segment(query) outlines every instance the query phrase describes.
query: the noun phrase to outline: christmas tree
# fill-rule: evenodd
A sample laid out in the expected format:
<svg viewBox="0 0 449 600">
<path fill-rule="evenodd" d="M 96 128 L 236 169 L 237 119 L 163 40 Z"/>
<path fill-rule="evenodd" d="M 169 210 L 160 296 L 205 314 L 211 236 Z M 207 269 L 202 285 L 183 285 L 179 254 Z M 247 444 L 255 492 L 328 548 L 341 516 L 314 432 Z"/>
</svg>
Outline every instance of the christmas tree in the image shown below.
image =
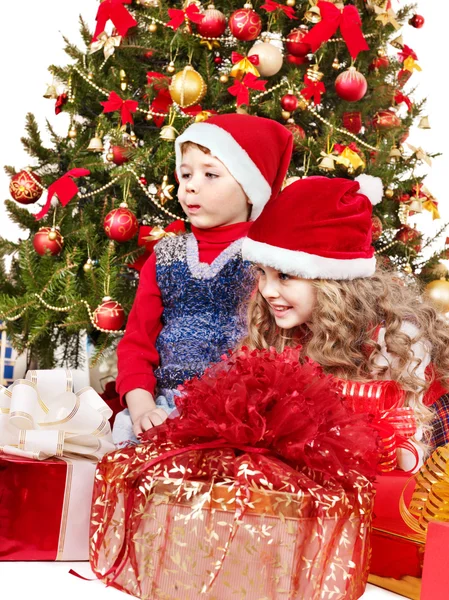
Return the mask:
<svg viewBox="0 0 449 600">
<path fill-rule="evenodd" d="M 100 355 L 119 341 L 136 291 L 140 269 L 159 238 L 175 234 L 189 226 L 176 202 L 174 139 L 189 125 L 217 113 L 244 112 L 278 120 L 294 133 L 295 147 L 289 178 L 323 174 L 351 178 L 364 173 L 382 178 L 385 199 L 373 211 L 373 236 L 379 260 L 399 271 L 407 282 L 419 277 L 443 310 L 449 310 L 449 284 L 439 259 L 446 256 L 447 248 L 424 258 L 423 247 L 432 243 L 407 223 L 410 215 L 426 209 L 438 217 L 438 205 L 426 186 L 420 167 L 433 158 L 431 152 L 406 143 L 410 126 L 428 127 L 424 103 L 413 101 L 414 82 L 420 69 L 417 54 L 405 42 L 407 27 L 422 27 L 423 19 L 411 5 L 394 12 L 390 0 L 317 1 L 311 0 L 262 1 L 243 5 L 235 0 L 203 6 L 197 0 L 177 4 L 163 0 L 104 0 L 99 5 L 95 24 L 80 21 L 85 48 L 78 48 L 66 40 L 66 52 L 72 60 L 68 66 L 49 66 L 53 81 L 44 94 L 55 103 L 55 112 L 69 112 L 71 122 L 66 138 L 52 132 L 52 147 L 43 147 L 37 121 L 29 113 L 23 142 L 35 165 L 17 172 L 10 166 L 12 200 L 5 200 L 9 217 L 30 235 L 18 244 L 0 239 L 0 317 L 16 350 L 28 349 L 41 369 L 61 362 L 76 367 L 80 357 L 80 341 L 86 331 Z M 11 254 L 13 263 L 7 271 L 4 261 Z"/>
</svg>

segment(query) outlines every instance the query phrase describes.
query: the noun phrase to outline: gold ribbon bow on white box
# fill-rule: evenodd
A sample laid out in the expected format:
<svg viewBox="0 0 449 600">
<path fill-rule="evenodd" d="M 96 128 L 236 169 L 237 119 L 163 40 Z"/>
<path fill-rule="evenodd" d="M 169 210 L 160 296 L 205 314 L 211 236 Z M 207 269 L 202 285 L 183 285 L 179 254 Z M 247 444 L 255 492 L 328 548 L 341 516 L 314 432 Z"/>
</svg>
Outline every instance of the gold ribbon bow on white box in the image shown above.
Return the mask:
<svg viewBox="0 0 449 600">
<path fill-rule="evenodd" d="M 90 459 L 99 460 L 105 454 L 116 449 L 112 441 L 109 419 L 112 415 L 112 411 L 92 387 L 85 387 L 74 393 L 73 388 L 73 379 L 71 370 L 57 369 L 49 370 L 28 371 L 25 379 L 18 379 L 8 389 L 0 385 L 0 451 L 7 454 L 43 460 L 53 456 L 57 457 L 78 455 Z"/>
</svg>

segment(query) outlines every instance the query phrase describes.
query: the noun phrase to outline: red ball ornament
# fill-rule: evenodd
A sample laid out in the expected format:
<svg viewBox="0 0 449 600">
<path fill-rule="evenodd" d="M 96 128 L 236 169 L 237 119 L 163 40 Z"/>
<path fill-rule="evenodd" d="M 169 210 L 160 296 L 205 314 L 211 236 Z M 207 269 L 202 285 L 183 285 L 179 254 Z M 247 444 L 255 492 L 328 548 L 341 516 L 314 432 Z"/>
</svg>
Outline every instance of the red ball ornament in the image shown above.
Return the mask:
<svg viewBox="0 0 449 600">
<path fill-rule="evenodd" d="M 358 101 L 364 96 L 367 90 L 367 82 L 363 74 L 357 71 L 355 67 L 348 67 L 350 68 L 338 75 L 335 81 L 335 88 L 338 96 L 347 101 L 353 102 Z"/>
<path fill-rule="evenodd" d="M 295 150 L 299 149 L 302 145 L 301 142 L 306 138 L 306 134 L 303 128 L 299 125 L 295 123 L 294 124 L 293 119 L 284 126 L 292 133 L 293 137 L 293 145 Z"/>
<path fill-rule="evenodd" d="M 302 41 L 309 29 L 305 26 L 301 26 L 298 28 L 293 30 L 287 35 L 286 42 L 286 48 L 288 53 L 296 57 L 304 57 L 311 52 L 311 45 Z"/>
<path fill-rule="evenodd" d="M 126 203 L 122 203 L 119 208 L 112 210 L 106 215 L 103 226 L 106 234 L 110 239 L 121 243 L 129 240 L 136 235 L 138 228 L 138 223 L 136 217 L 127 207 Z"/>
<path fill-rule="evenodd" d="M 121 329 L 125 321 L 125 313 L 123 307 L 117 302 L 107 296 L 103 298 L 102 302 L 95 310 L 93 314 L 93 320 L 96 327 L 103 330 L 113 331 L 117 331 Z"/>
<path fill-rule="evenodd" d="M 214 60 L 214 63 L 218 65 L 222 63 L 223 61 L 222 57 L 220 56 L 215 56 L 213 60 Z"/>
<path fill-rule="evenodd" d="M 226 18 L 224 14 L 211 5 L 204 11 L 204 19 L 196 25 L 197 31 L 202 37 L 213 38 L 218 38 L 223 34 L 226 28 Z"/>
<path fill-rule="evenodd" d="M 420 252 L 422 247 L 421 240 L 421 233 L 417 230 L 407 225 L 403 225 L 397 233 L 395 239 L 399 240 L 405 244 L 410 245 L 418 253 Z"/>
<path fill-rule="evenodd" d="M 110 152 L 112 155 L 112 162 L 118 166 L 128 162 L 129 160 L 129 149 L 121 146 L 114 145 L 110 148 Z"/>
<path fill-rule="evenodd" d="M 415 28 L 421 28 L 424 24 L 425 20 L 424 17 L 418 14 L 415 14 L 409 19 L 408 23 Z"/>
<path fill-rule="evenodd" d="M 63 245 L 63 238 L 59 231 L 56 229 L 48 227 L 41 227 L 33 237 L 33 245 L 35 250 L 39 255 L 44 256 L 48 251 L 53 256 L 57 255 L 62 251 Z"/>
<path fill-rule="evenodd" d="M 260 35 L 262 28 L 262 20 L 258 13 L 253 10 L 249 5 L 245 5 L 245 8 L 236 10 L 229 18 L 229 27 L 233 36 L 239 40 L 244 41 L 251 41 L 256 39 Z"/>
<path fill-rule="evenodd" d="M 379 217 L 373 214 L 372 219 L 372 241 L 374 242 L 378 240 L 381 235 L 383 230 L 382 223 Z"/>
<path fill-rule="evenodd" d="M 11 179 L 10 185 L 9 187 L 12 198 L 19 203 L 25 205 L 31 204 L 37 201 L 41 197 L 43 190 L 36 182 L 41 183 L 41 179 L 38 175 L 34 174 L 31 176 L 27 171 L 23 170 L 16 174 Z"/>
<path fill-rule="evenodd" d="M 401 125 L 401 120 L 394 111 L 387 109 L 381 110 L 376 113 L 372 120 L 372 124 L 374 129 L 381 130 L 388 130 L 393 129 Z"/>
<path fill-rule="evenodd" d="M 300 66 L 307 65 L 311 62 L 310 61 L 307 57 L 307 56 L 302 57 L 298 57 L 291 54 L 287 54 L 286 57 L 286 62 L 293 65 Z"/>
<path fill-rule="evenodd" d="M 291 112 L 295 111 L 298 107 L 299 102 L 297 97 L 293 94 L 292 93 L 288 93 L 281 98 L 280 102 L 282 109 L 286 111 Z"/>
<path fill-rule="evenodd" d="M 369 66 L 369 70 L 371 71 L 375 70 L 379 70 L 388 68 L 389 64 L 389 60 L 388 56 L 384 55 L 376 57 Z"/>
</svg>

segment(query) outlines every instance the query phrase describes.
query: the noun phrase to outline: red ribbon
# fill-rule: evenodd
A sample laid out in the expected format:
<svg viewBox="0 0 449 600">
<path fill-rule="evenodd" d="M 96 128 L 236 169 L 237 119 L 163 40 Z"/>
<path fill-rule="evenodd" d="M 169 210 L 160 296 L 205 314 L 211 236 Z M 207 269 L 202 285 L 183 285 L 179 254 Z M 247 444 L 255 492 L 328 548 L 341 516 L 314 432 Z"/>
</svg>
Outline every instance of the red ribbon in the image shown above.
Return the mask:
<svg viewBox="0 0 449 600">
<path fill-rule="evenodd" d="M 97 23 L 92 42 L 97 40 L 98 36 L 104 31 L 107 21 L 111 20 L 120 36 L 125 36 L 130 28 L 136 26 L 137 22 L 125 7 L 124 4 L 131 4 L 132 0 L 103 0 L 100 5 L 97 12 L 96 19 Z"/>
<path fill-rule="evenodd" d="M 309 99 L 313 98 L 315 105 L 320 104 L 321 100 L 321 96 L 326 90 L 324 85 L 322 81 L 312 81 L 306 74 L 304 77 L 304 82 L 307 86 L 301 90 L 301 94 L 304 98 Z"/>
<path fill-rule="evenodd" d="M 58 96 L 55 105 L 55 114 L 58 115 L 61 111 L 62 113 L 62 107 L 67 103 L 68 99 L 68 94 L 64 92 Z"/>
<path fill-rule="evenodd" d="M 90 175 L 90 171 L 83 168 L 75 168 L 70 170 L 54 182 L 48 187 L 48 193 L 46 202 L 42 209 L 35 216 L 36 220 L 39 220 L 47 214 L 51 205 L 51 200 L 54 195 L 56 195 L 58 199 L 63 206 L 66 206 L 70 201 L 78 192 L 78 187 L 72 178 L 82 177 Z"/>
<path fill-rule="evenodd" d="M 273 0 L 266 0 L 265 3 L 260 7 L 268 12 L 273 12 L 277 10 L 281 10 L 289 19 L 293 19 L 297 20 L 297 17 L 294 16 L 294 11 L 293 7 L 286 6 L 282 4 L 278 3 Z"/>
<path fill-rule="evenodd" d="M 356 7 L 352 5 L 347 5 L 341 10 L 331 3 L 326 1 L 320 1 L 317 5 L 320 10 L 321 16 L 321 21 L 314 26 L 303 38 L 301 42 L 310 44 L 313 52 L 317 50 L 321 44 L 330 39 L 336 32 L 339 27 L 342 36 L 348 48 L 351 57 L 355 59 L 360 51 L 369 50 L 369 47 L 363 35 L 361 28 L 361 19 Z"/>
<path fill-rule="evenodd" d="M 412 103 L 408 96 L 407 96 L 400 91 L 397 91 L 394 97 L 394 100 L 396 104 L 400 104 L 403 102 L 405 102 L 409 111 L 410 111 L 412 107 Z"/>
<path fill-rule="evenodd" d="M 358 154 L 362 154 L 360 150 L 357 146 L 355 142 L 351 142 L 351 143 L 347 145 L 341 144 L 338 143 L 334 144 L 334 149 L 340 154 L 347 148 Z"/>
<path fill-rule="evenodd" d="M 401 62 L 404 62 L 407 58 L 411 57 L 415 60 L 419 60 L 416 54 L 411 48 L 406 45 L 404 45 L 402 49 L 398 52 L 398 56 Z"/>
<path fill-rule="evenodd" d="M 138 106 L 138 102 L 134 100 L 124 100 L 115 92 L 111 90 L 108 100 L 100 103 L 104 108 L 103 112 L 105 113 L 117 111 L 120 111 L 121 115 L 121 121 L 122 125 L 128 123 L 133 124 L 133 120 L 132 113 L 136 112 Z"/>
<path fill-rule="evenodd" d="M 165 116 L 153 115 L 153 122 L 157 127 L 161 127 L 164 123 L 165 117 L 169 113 L 169 109 L 173 102 L 168 89 L 170 78 L 163 74 L 158 72 L 147 72 L 147 81 L 158 93 L 152 101 L 150 105 L 151 110 L 158 113 L 163 113 Z M 180 110 L 186 114 L 194 116 L 203 110 L 201 105 L 194 105 Z"/>
<path fill-rule="evenodd" d="M 233 64 L 235 64 L 239 62 L 245 58 L 247 58 L 248 61 L 256 67 L 259 63 L 259 56 L 256 54 L 251 55 L 246 57 L 242 55 L 237 52 L 233 51 L 231 55 L 231 59 Z"/>
<path fill-rule="evenodd" d="M 170 20 L 167 24 L 167 26 L 171 27 L 175 30 L 179 28 L 187 20 L 195 23 L 199 23 L 203 20 L 205 15 L 200 13 L 198 6 L 194 4 L 190 4 L 185 10 L 179 9 L 168 9 L 168 13 L 170 17 Z"/>
<path fill-rule="evenodd" d="M 268 80 L 259 80 L 255 75 L 251 73 L 247 73 L 242 81 L 236 79 L 233 85 L 227 89 L 229 93 L 237 98 L 237 106 L 244 104 L 249 105 L 249 89 L 252 89 L 262 91 L 266 90 L 265 86 Z"/>
<path fill-rule="evenodd" d="M 127 266 L 139 272 L 140 272 L 143 266 L 153 251 L 154 247 L 158 242 L 159 240 L 151 240 L 144 239 L 150 236 L 153 226 L 144 225 L 139 227 L 138 238 L 138 246 L 144 246 L 146 251 L 133 262 L 127 264 Z M 186 231 L 184 222 L 179 219 L 174 221 L 164 228 L 164 231 L 180 234 Z"/>
</svg>

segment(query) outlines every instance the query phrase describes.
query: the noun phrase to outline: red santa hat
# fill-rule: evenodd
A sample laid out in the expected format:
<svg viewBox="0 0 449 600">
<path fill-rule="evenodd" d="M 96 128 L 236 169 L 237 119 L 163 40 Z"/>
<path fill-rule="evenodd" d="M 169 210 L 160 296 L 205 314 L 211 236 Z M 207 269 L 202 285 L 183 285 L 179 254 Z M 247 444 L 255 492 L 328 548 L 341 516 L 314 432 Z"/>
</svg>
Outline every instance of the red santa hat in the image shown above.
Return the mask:
<svg viewBox="0 0 449 600">
<path fill-rule="evenodd" d="M 377 203 L 382 197 L 382 185 L 380 179 L 364 175 L 361 182 L 364 190 L 368 190 L 372 201 L 361 190 L 360 182 L 341 178 L 310 177 L 299 180 L 286 187 L 279 196 L 268 204 L 261 215 L 251 227 L 243 243 L 242 252 L 244 259 L 268 266 L 282 272 L 303 278 L 345 280 L 371 276 L 374 272 L 376 263 L 372 244 L 371 226 L 372 203 Z"/>
<path fill-rule="evenodd" d="M 242 114 L 227 114 L 210 117 L 207 121 L 192 124 L 175 141 L 176 159 L 176 169 L 179 180 L 181 176 L 180 167 L 182 160 L 181 144 L 190 141 L 208 148 L 213 156 L 220 160 L 240 185 L 252 204 L 251 220 L 255 220 L 261 213 L 263 208 L 270 198 L 275 196 L 279 193 L 291 159 L 293 141 L 291 132 L 284 126 L 274 120 Z"/>
</svg>

